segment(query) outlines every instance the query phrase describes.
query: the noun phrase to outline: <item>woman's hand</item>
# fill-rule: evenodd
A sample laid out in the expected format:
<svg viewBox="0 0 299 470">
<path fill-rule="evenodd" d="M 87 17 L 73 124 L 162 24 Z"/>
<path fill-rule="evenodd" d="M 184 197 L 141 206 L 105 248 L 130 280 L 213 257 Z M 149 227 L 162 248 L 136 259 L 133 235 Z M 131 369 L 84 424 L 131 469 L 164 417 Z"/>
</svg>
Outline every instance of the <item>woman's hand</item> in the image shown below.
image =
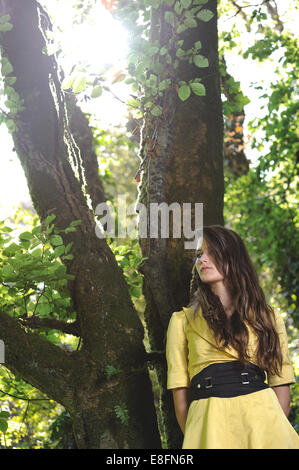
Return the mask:
<svg viewBox="0 0 299 470">
<path fill-rule="evenodd" d="M 172 389 L 174 404 L 176 417 L 183 434 L 185 433 L 185 426 L 187 418 L 188 410 L 190 405 L 191 399 L 191 388 L 181 387 L 183 388 L 178 388 Z"/>
<path fill-rule="evenodd" d="M 288 417 L 290 410 L 290 386 L 288 385 L 284 385 L 280 386 L 272 387 L 274 391 L 285 414 Z"/>
</svg>

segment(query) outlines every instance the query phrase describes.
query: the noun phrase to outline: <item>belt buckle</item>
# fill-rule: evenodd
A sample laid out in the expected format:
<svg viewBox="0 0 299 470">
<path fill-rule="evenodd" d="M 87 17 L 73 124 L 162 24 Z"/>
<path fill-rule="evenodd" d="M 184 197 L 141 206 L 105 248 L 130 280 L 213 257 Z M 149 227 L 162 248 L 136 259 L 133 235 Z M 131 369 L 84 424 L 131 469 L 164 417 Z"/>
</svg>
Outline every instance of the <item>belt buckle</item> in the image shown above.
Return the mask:
<svg viewBox="0 0 299 470">
<path fill-rule="evenodd" d="M 248 377 L 248 372 L 244 372 L 240 374 L 242 375 L 240 376 L 247 376 L 243 378 L 243 377 L 242 378 L 242 384 L 248 384 L 250 383 Z M 247 378 L 247 382 L 246 380 Z"/>
<path fill-rule="evenodd" d="M 206 377 L 205 380 L 206 383 L 205 386 L 206 389 L 211 388 L 212 388 L 213 384 L 212 386 L 212 377 Z"/>
</svg>

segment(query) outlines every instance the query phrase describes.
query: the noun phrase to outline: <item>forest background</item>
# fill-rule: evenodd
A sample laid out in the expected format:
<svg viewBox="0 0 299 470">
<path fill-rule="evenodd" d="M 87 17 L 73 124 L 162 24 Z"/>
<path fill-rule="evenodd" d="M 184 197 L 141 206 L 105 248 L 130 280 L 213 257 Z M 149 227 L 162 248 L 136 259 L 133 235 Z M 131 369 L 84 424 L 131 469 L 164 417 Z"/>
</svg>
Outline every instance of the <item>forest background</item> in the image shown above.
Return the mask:
<svg viewBox="0 0 299 470">
<path fill-rule="evenodd" d="M 270 1 L 220 0 L 218 6 L 219 64 L 224 125 L 224 223 L 242 236 L 252 256 L 269 303 L 280 311 L 286 324 L 294 372 L 299 375 L 298 329 L 299 325 L 298 292 L 299 265 L 298 252 L 298 162 L 299 158 L 298 127 L 298 87 L 296 79 L 298 60 L 298 49 L 295 27 L 299 4 L 298 0 Z M 144 33 L 151 13 L 159 8 L 159 0 L 103 2 L 73 0 L 68 2 L 44 0 L 40 3 L 48 13 L 54 29 L 48 32 L 46 55 L 55 55 L 65 74 L 62 84 L 64 92 L 74 98 L 87 116 L 92 133 L 93 150 L 97 157 L 99 172 L 107 199 L 113 208 L 117 206 L 117 195 L 125 194 L 129 203 L 135 203 L 138 194 L 139 170 L 141 162 L 141 103 L 139 93 L 136 45 Z M 66 271 L 60 263 L 72 258 L 71 246 L 62 244 L 62 231 L 54 233 L 51 225 L 55 219 L 50 215 L 43 221 L 52 241 L 52 248 L 48 248 L 47 237 L 34 247 L 33 235 L 39 235 L 40 221 L 33 207 L 27 188 L 23 170 L 18 161 L 11 136 L 16 130 L 12 117 L 17 100 L 13 91 L 13 73 L 3 53 L 1 61 L 2 68 L 0 129 L 1 137 L 1 206 L 0 309 L 28 322 L 26 326 L 70 354 L 80 348 L 80 336 L 44 324 L 44 328 L 28 318 L 33 316 L 48 320 L 66 319 L 70 324 L 74 318 L 73 306 L 65 289 Z M 73 448 L 72 419 L 67 408 L 24 380 L 3 363 L 0 369 L 0 444 L 2 448 Z M 142 322 L 145 304 L 139 267 L 144 258 L 137 240 L 116 238 L 108 242 L 128 284 L 131 298 Z M 37 257 L 42 256 L 46 264 L 40 271 L 40 284 L 34 292 L 27 275 L 32 267 L 25 257 L 26 253 Z M 187 104 L 191 93 L 200 96 L 205 93 L 199 83 L 191 85 L 182 82 L 176 90 L 181 101 Z M 292 388 L 292 407 L 289 419 L 299 432 L 299 387 L 297 383 Z M 120 402 L 111 409 L 122 426 L 130 426 L 130 415 L 124 403 Z M 160 398 L 159 385 L 154 368 L 149 367 L 158 415 Z M 0 35 L 11 30 L 10 19 L 3 14 L 0 18 Z M 106 364 L 105 377 L 110 378 L 119 374 L 117 367 Z M 25 265 L 22 281 L 13 277 L 15 266 Z M 144 50 L 144 56 L 150 58 L 156 54 L 157 45 Z M 162 109 L 151 107 L 149 99 L 146 108 L 159 117 Z M 209 1 L 199 0 L 193 3 L 202 6 L 209 13 Z M 199 67 L 206 68 L 203 55 L 197 54 Z M 75 231 L 79 222 L 73 221 L 66 233 Z M 187 10 L 192 2 L 188 0 L 181 0 L 181 6 Z M 163 425 L 160 421 L 161 442 L 166 446 L 167 437 L 163 438 Z M 54 265 L 50 278 L 45 278 L 45 270 Z M 59 311 L 58 317 L 53 318 L 52 310 L 54 303 Z M 155 85 L 155 77 L 150 75 L 148 86 Z M 205 23 L 211 19 L 207 13 L 201 18 Z M 46 282 L 52 298 L 45 296 Z M 179 47 L 175 55 L 179 58 L 184 54 Z M 25 258 L 16 259 L 17 247 L 21 247 L 19 255 Z M 172 24 L 173 18 L 169 14 L 165 22 Z M 179 2 L 168 0 L 170 8 Z M 143 342 L 148 347 L 147 334 Z"/>
</svg>

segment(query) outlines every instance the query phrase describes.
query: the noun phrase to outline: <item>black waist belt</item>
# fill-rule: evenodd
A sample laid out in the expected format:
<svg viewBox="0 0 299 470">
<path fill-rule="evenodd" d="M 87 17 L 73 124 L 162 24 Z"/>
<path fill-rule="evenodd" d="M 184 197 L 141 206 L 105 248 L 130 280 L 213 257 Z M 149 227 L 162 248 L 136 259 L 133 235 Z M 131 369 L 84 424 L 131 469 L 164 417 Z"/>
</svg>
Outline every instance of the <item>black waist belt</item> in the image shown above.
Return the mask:
<svg viewBox="0 0 299 470">
<path fill-rule="evenodd" d="M 202 371 L 194 376 L 191 381 L 192 400 L 196 400 L 204 398 L 215 397 L 233 397 L 246 394 L 249 394 L 269 387 L 265 382 L 266 376 L 264 371 L 257 366 L 249 362 L 245 367 L 240 361 L 231 361 L 229 362 L 211 364 L 202 370 Z"/>
</svg>

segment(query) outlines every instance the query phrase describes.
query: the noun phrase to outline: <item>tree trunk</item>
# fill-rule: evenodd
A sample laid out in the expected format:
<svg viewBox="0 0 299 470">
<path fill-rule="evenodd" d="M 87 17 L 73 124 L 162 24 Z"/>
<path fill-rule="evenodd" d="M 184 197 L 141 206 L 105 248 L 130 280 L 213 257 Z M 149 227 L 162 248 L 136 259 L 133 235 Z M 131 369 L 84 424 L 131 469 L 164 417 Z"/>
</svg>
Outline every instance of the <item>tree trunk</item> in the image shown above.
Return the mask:
<svg viewBox="0 0 299 470">
<path fill-rule="evenodd" d="M 90 134 L 76 141 L 70 130 L 88 131 L 88 126 L 79 110 L 73 111 L 70 129 L 65 100 L 60 86 L 61 76 L 54 56 L 48 56 L 41 52 L 45 45 L 45 30 L 49 22 L 47 15 L 35 0 L 3 0 L 0 5 L 0 15 L 10 14 L 13 30 L 1 34 L 1 53 L 12 65 L 16 82 L 12 86 L 23 102 L 23 108 L 14 117 L 16 128 L 13 132 L 13 141 L 27 179 L 33 204 L 42 222 L 51 212 L 56 214 L 55 224 L 58 229 L 66 229 L 74 219 L 82 221 L 76 231 L 64 236 L 64 244 L 73 242 L 73 260 L 68 263 L 68 271 L 75 276 L 69 287 L 77 315 L 82 348 L 68 355 L 58 347 L 24 329 L 17 319 L 10 318 L 6 312 L 0 314 L 0 330 L 6 349 L 6 366 L 30 383 L 64 406 L 72 416 L 76 441 L 79 448 L 159 448 L 161 444 L 157 426 L 151 387 L 146 365 L 147 358 L 143 344 L 143 330 L 131 300 L 124 277 L 106 240 L 97 238 L 95 232 L 95 220 L 92 206 L 104 199 L 101 183 L 95 173 L 97 169 L 96 158 L 91 149 Z M 115 412 L 115 406 L 128 411 L 129 425 L 122 424 Z M 121 372 L 108 379 L 105 368 L 109 365 L 119 368 Z M 86 201 L 89 193 L 91 204 Z"/>
<path fill-rule="evenodd" d="M 200 97 L 193 94 L 184 102 L 179 99 L 175 88 L 166 91 L 163 97 L 163 116 L 155 120 L 151 115 L 145 119 L 143 125 L 143 138 L 152 141 L 153 134 L 157 136 L 154 158 L 149 150 L 144 165 L 144 170 L 139 188 L 139 201 L 145 205 L 148 211 L 151 203 L 179 203 L 181 208 L 184 201 L 192 203 L 192 227 L 194 231 L 194 203 L 203 203 L 203 225 L 219 224 L 223 226 L 223 197 L 224 189 L 223 166 L 223 126 L 218 57 L 217 12 L 217 0 L 211 0 L 208 6 L 214 13 L 213 19 L 181 34 L 185 50 L 190 49 L 197 40 L 202 42 L 202 54 L 209 59 L 209 68 L 200 69 L 183 61 L 176 71 L 176 80 L 190 80 L 200 76 L 206 89 L 206 96 Z M 181 310 L 189 301 L 189 288 L 192 264 L 195 250 L 184 249 L 184 238 L 172 238 L 170 219 L 170 238 L 140 238 L 140 244 L 143 256 L 148 257 L 141 268 L 145 276 L 144 291 L 146 302 L 145 318 L 152 350 L 165 351 L 165 336 L 170 316 L 175 311 Z M 161 404 L 167 437 L 168 447 L 176 448 L 181 446 L 182 436 L 175 419 L 171 394 L 166 391 L 166 372 L 165 361 L 161 360 L 157 370 L 161 388 Z M 172 27 L 164 21 L 164 12 L 171 9 L 164 4 L 152 13 L 152 40 L 159 38 L 161 47 L 173 36 Z M 160 56 L 159 60 L 166 66 Z"/>
</svg>

